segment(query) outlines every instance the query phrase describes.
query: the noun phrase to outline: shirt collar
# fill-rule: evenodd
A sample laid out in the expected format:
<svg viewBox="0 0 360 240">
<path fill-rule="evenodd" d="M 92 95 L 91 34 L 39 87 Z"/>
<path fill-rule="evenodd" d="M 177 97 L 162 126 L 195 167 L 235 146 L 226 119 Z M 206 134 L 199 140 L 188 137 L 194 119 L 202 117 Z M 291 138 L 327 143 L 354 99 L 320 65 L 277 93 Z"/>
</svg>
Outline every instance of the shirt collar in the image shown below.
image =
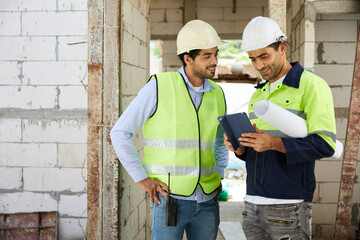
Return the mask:
<svg viewBox="0 0 360 240">
<path fill-rule="evenodd" d="M 199 91 L 200 92 L 206 92 L 211 90 L 215 90 L 216 89 L 212 86 L 207 78 L 204 78 L 203 84 L 202 85 Z M 183 66 L 177 70 L 183 77 L 186 83 L 191 89 L 195 91 L 193 86 L 191 82 L 188 79 L 188 78 L 185 73 L 184 66 Z"/>
<path fill-rule="evenodd" d="M 296 88 L 299 88 L 299 84 L 301 76 L 304 70 L 298 62 L 295 62 L 291 63 L 292 67 L 286 76 L 282 83 L 283 84 Z M 267 83 L 269 81 L 265 81 L 267 82 L 258 85 L 254 88 L 260 88 L 264 87 Z"/>
</svg>

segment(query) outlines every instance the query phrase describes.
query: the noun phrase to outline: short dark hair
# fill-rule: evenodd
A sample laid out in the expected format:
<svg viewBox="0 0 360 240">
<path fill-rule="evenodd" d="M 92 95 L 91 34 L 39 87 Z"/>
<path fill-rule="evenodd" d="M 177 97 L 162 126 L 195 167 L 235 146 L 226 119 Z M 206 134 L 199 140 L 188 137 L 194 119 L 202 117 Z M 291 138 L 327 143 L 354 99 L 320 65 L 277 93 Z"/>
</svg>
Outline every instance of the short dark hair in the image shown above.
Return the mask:
<svg viewBox="0 0 360 240">
<path fill-rule="evenodd" d="M 194 60 L 197 55 L 199 55 L 200 49 L 196 49 L 194 50 L 190 50 L 188 53 L 186 52 L 179 55 L 178 56 L 178 57 L 182 63 L 184 67 L 185 65 L 186 67 L 186 64 L 184 60 L 184 56 L 187 54 L 188 55 Z"/>
<path fill-rule="evenodd" d="M 280 42 L 280 41 L 272 43 L 273 44 L 268 45 L 268 47 L 272 47 L 275 51 L 278 51 L 278 49 L 280 45 L 280 43 L 283 43 L 288 46 L 291 46 L 290 42 L 289 42 L 285 40 L 286 41 Z"/>
</svg>

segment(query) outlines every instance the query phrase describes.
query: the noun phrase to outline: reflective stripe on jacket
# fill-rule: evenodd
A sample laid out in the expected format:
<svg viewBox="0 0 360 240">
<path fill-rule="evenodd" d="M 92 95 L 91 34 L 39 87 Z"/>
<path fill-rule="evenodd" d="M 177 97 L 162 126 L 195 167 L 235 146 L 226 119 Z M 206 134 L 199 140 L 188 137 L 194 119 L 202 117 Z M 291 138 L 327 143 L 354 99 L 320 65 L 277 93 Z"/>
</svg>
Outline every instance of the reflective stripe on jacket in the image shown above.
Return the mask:
<svg viewBox="0 0 360 240">
<path fill-rule="evenodd" d="M 187 196 L 192 195 L 199 183 L 205 194 L 210 194 L 219 187 L 221 179 L 220 175 L 216 169 L 216 162 L 214 156 L 214 146 L 217 129 L 219 123 L 217 117 L 225 114 L 225 101 L 223 93 L 220 87 L 209 79 L 209 83 L 216 89 L 204 93 L 198 111 L 195 107 L 190 96 L 185 81 L 179 72 L 167 72 L 158 74 L 152 80 L 157 80 L 157 107 L 155 113 L 146 122 L 143 128 L 144 140 L 144 156 L 143 165 L 150 178 L 158 180 L 168 184 L 168 172 L 171 175 L 170 188 L 172 194 Z"/>
</svg>

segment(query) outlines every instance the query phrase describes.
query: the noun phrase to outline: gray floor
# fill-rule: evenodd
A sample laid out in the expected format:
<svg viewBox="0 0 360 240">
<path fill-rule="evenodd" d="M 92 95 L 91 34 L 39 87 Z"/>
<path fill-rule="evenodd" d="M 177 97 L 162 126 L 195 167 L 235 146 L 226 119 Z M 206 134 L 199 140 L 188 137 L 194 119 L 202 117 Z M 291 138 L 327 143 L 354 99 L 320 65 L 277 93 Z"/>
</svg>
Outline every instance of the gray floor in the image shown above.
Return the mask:
<svg viewBox="0 0 360 240">
<path fill-rule="evenodd" d="M 220 202 L 220 223 L 219 230 L 220 230 L 218 235 L 217 240 L 239 240 L 246 239 L 241 226 L 242 218 L 242 212 L 244 208 L 244 204 L 243 202 L 231 201 L 228 201 L 224 202 Z"/>
</svg>

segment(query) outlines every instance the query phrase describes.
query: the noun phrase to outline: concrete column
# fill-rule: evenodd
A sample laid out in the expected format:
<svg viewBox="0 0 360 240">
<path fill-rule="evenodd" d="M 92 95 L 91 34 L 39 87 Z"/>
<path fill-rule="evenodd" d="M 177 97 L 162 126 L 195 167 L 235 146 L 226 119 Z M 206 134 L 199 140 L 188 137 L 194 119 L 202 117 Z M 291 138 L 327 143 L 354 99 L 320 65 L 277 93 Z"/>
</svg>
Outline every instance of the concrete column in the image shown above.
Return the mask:
<svg viewBox="0 0 360 240">
<path fill-rule="evenodd" d="M 273 19 L 274 21 L 278 23 L 281 29 L 285 34 L 286 32 L 286 0 L 268 0 L 269 18 Z"/>
</svg>

